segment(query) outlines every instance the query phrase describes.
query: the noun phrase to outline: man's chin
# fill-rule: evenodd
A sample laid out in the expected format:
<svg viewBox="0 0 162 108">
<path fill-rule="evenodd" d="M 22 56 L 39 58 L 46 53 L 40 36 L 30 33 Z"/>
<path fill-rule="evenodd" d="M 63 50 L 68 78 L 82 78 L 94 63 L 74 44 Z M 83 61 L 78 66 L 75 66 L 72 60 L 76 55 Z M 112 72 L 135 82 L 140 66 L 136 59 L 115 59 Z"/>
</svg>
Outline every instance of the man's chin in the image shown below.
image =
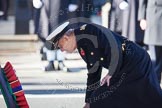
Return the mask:
<svg viewBox="0 0 162 108">
<path fill-rule="evenodd" d="M 72 52 L 70 51 L 64 50 L 66 51 L 63 52 L 70 53 Z"/>
<path fill-rule="evenodd" d="M 64 51 L 68 53 L 73 53 L 74 52 L 76 48 L 72 49 L 66 50 Z"/>
<path fill-rule="evenodd" d="M 65 51 L 68 53 L 73 53 L 75 51 L 73 50 L 71 51 Z"/>
<path fill-rule="evenodd" d="M 75 51 L 68 51 L 68 53 L 73 53 Z"/>
</svg>

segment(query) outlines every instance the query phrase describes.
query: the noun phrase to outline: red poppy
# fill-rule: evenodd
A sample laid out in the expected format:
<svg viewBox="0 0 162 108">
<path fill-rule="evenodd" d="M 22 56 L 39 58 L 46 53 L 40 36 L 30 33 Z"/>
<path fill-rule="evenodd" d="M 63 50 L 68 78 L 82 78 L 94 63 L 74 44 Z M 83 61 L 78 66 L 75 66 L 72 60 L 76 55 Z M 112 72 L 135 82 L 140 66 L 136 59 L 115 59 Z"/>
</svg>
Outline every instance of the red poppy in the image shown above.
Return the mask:
<svg viewBox="0 0 162 108">
<path fill-rule="evenodd" d="M 81 51 L 80 52 L 82 56 L 85 56 L 85 52 L 81 47 Z"/>
</svg>

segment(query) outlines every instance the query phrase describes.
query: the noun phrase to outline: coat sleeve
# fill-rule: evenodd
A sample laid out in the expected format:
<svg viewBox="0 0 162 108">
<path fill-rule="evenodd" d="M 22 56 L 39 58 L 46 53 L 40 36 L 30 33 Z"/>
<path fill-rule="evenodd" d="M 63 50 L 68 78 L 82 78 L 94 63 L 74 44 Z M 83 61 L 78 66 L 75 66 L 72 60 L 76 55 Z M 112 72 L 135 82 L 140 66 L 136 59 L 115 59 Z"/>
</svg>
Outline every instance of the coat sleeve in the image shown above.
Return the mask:
<svg viewBox="0 0 162 108">
<path fill-rule="evenodd" d="M 93 91 L 100 86 L 100 82 L 101 76 L 102 67 L 100 66 L 98 66 L 95 72 L 91 73 L 89 72 L 87 75 L 88 76 L 87 80 L 87 84 L 86 95 L 85 102 L 87 102 L 88 103 L 91 97 L 90 97 Z M 91 71 L 92 68 L 91 67 L 87 65 L 88 72 L 89 71 Z"/>
<path fill-rule="evenodd" d="M 140 21 L 142 19 L 146 19 L 146 15 L 147 1 L 149 0 L 139 0 L 139 4 L 138 15 L 138 20 Z"/>
</svg>

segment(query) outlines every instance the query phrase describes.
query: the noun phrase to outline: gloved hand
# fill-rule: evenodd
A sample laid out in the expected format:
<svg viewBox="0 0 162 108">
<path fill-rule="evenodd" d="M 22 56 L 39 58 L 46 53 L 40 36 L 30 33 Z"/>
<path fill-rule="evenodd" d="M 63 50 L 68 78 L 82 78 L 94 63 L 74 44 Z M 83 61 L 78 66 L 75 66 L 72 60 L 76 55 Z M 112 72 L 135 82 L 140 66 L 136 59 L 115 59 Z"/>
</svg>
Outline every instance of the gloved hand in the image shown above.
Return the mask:
<svg viewBox="0 0 162 108">
<path fill-rule="evenodd" d="M 147 26 L 147 21 L 145 19 L 141 19 L 140 22 L 140 26 L 142 30 L 145 30 Z"/>
<path fill-rule="evenodd" d="M 119 4 L 119 8 L 122 10 L 126 10 L 124 9 L 128 8 L 129 4 L 127 3 L 129 2 L 123 1 Z"/>
<path fill-rule="evenodd" d="M 4 14 L 4 12 L 2 11 L 0 11 L 0 16 L 3 16 Z"/>
<path fill-rule="evenodd" d="M 33 0 L 33 6 L 37 9 L 41 8 L 43 6 L 43 2 L 40 0 Z"/>
<path fill-rule="evenodd" d="M 79 5 L 73 4 L 69 4 L 68 8 L 69 12 L 73 12 L 77 10 L 78 6 Z"/>
</svg>

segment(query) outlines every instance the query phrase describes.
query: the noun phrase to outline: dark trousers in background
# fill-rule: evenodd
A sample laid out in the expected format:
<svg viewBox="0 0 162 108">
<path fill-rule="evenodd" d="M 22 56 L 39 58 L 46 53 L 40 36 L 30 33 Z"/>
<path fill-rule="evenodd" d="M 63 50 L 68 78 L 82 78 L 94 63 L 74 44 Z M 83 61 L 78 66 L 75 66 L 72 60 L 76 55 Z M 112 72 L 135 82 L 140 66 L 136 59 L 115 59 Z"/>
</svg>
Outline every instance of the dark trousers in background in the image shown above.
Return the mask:
<svg viewBox="0 0 162 108">
<path fill-rule="evenodd" d="M 0 10 L 4 12 L 4 15 L 1 17 L 5 20 L 7 20 L 8 15 L 9 1 L 10 0 L 0 0 Z"/>
<path fill-rule="evenodd" d="M 159 82 L 161 81 L 162 65 L 162 46 L 155 46 L 155 56 L 156 60 L 154 61 L 155 71 L 157 74 Z"/>
</svg>

